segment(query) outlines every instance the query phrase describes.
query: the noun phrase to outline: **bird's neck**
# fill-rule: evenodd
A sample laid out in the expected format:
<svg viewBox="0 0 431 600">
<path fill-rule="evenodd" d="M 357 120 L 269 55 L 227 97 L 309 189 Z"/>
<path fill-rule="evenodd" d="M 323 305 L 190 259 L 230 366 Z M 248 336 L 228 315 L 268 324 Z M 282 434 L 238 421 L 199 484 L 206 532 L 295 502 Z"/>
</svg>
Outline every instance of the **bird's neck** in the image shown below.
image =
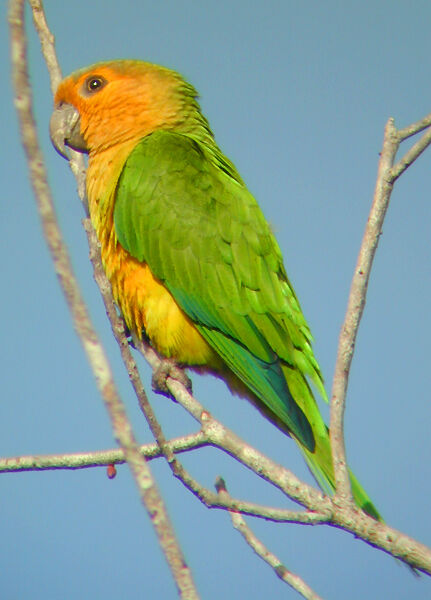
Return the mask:
<svg viewBox="0 0 431 600">
<path fill-rule="evenodd" d="M 90 217 L 102 246 L 102 253 L 106 235 L 115 234 L 113 230 L 113 213 L 115 198 L 115 192 L 117 183 L 125 163 L 128 157 L 136 144 L 136 140 L 130 140 L 130 142 L 117 146 L 112 146 L 101 152 L 90 154 L 89 159 L 86 184 Z"/>
</svg>

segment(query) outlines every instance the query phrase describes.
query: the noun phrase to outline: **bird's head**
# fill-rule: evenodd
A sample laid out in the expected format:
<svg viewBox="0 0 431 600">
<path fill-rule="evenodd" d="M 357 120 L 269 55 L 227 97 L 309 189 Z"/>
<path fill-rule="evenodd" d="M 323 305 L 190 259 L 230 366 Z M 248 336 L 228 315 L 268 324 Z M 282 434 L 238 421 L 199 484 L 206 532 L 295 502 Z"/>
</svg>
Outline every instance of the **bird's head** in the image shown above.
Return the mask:
<svg viewBox="0 0 431 600">
<path fill-rule="evenodd" d="M 137 141 L 157 129 L 182 129 L 193 112 L 200 111 L 196 99 L 196 91 L 177 73 L 166 68 L 136 60 L 117 60 L 109 62 L 99 63 L 75 72 L 61 82 L 55 95 L 53 112 L 50 123 L 50 135 L 54 146 L 61 155 L 67 158 L 67 147 L 89 154 L 102 151 L 115 145 L 131 141 Z"/>
</svg>

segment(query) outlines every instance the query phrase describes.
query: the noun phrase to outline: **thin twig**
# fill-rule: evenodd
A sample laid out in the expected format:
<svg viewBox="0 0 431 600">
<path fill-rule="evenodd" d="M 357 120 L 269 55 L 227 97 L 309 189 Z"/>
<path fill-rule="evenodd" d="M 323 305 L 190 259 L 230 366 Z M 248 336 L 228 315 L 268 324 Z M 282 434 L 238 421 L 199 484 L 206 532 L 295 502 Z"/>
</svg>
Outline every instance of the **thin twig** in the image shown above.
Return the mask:
<svg viewBox="0 0 431 600">
<path fill-rule="evenodd" d="M 361 246 L 351 286 L 345 319 L 341 330 L 332 391 L 330 431 L 336 488 L 334 499 L 335 504 L 353 504 L 347 466 L 344 443 L 343 426 L 346 394 L 351 363 L 353 356 L 358 329 L 365 305 L 368 283 L 374 258 L 393 187 L 396 180 L 420 155 L 431 144 L 431 128 L 427 130 L 416 144 L 394 165 L 395 158 L 401 141 L 431 125 L 431 114 L 423 119 L 397 132 L 392 117 L 386 124 L 382 151 L 380 157 L 376 184 L 373 202 Z"/>
<path fill-rule="evenodd" d="M 32 10 L 33 22 L 41 44 L 41 48 L 44 59 L 47 66 L 50 79 L 50 84 L 53 97 L 62 78 L 61 69 L 58 62 L 55 49 L 55 39 L 48 26 L 45 15 L 42 0 L 28 0 Z M 69 165 L 75 177 L 77 184 L 78 194 L 88 215 L 88 207 L 86 197 L 86 169 L 84 156 L 80 153 L 70 149 Z"/>
<path fill-rule="evenodd" d="M 431 126 L 423 135 L 406 153 L 392 168 L 390 172 L 390 180 L 394 183 L 400 176 L 426 149 L 430 145 L 431 141 Z M 399 139 L 400 137 L 398 132 Z"/>
<path fill-rule="evenodd" d="M 179 381 L 168 378 L 167 385 L 173 395 L 186 410 L 200 422 L 209 442 L 223 450 L 264 479 L 284 492 L 291 498 L 304 506 L 310 511 L 326 515 L 331 514 L 327 522 L 343 529 L 362 539 L 373 546 L 379 548 L 431 576 L 431 549 L 393 528 L 370 517 L 358 509 L 355 504 L 338 503 L 336 498 L 329 498 L 297 479 L 293 473 L 271 460 L 254 448 L 248 445 L 221 423 L 212 417 L 186 389 Z M 153 363 L 157 360 L 156 356 L 149 356 L 149 360 Z M 152 350 L 148 348 L 147 355 L 151 355 Z"/>
<path fill-rule="evenodd" d="M 6 473 L 28 471 L 82 469 L 92 467 L 104 467 L 111 464 L 122 464 L 126 462 L 124 452 L 120 449 L 111 449 L 98 451 L 64 454 L 34 455 L 0 458 L 0 473 Z M 200 430 L 199 432 L 172 439 L 167 443 L 172 451 L 176 453 L 182 453 L 209 445 L 204 434 Z M 155 442 L 139 446 L 139 452 L 149 460 L 163 456 L 160 448 Z"/>
<path fill-rule="evenodd" d="M 212 416 L 210 412 L 203 408 L 199 401 L 189 393 L 182 383 L 169 377 L 167 381 L 168 388 L 181 406 L 200 423 L 209 443 L 221 449 L 265 480 L 279 489 L 295 501 L 312 511 L 330 513 L 332 509 L 331 499 L 315 488 L 301 481 L 289 470 L 272 460 L 250 445 Z M 146 357 L 152 364 L 156 364 L 157 356 L 152 354 L 152 348 L 146 348 Z"/>
<path fill-rule="evenodd" d="M 335 503 L 353 505 L 344 444 L 343 425 L 346 394 L 349 374 L 355 346 L 358 329 L 365 305 L 367 288 L 373 260 L 377 247 L 393 185 L 388 178 L 399 143 L 397 137 L 393 119 L 389 119 L 386 125 L 382 152 L 380 158 L 376 185 L 373 202 L 358 257 L 351 286 L 345 319 L 341 329 L 333 383 L 331 403 L 330 434 L 336 486 Z"/>
<path fill-rule="evenodd" d="M 15 88 L 15 104 L 19 118 L 22 140 L 27 155 L 30 177 L 41 219 L 45 237 L 65 296 L 74 321 L 75 327 L 83 345 L 110 418 L 115 437 L 122 448 L 137 485 L 142 501 L 146 508 L 182 598 L 199 598 L 189 571 L 187 567 L 163 502 L 148 465 L 141 455 L 123 405 L 117 392 L 106 356 L 90 320 L 71 266 L 69 258 L 57 223 L 42 157 L 38 142 L 32 107 L 32 96 L 28 75 L 26 41 L 24 23 L 24 0 L 11 0 L 9 11 L 13 79 Z M 37 3 L 38 10 L 43 11 L 42 3 L 33 2 L 33 9 Z"/>
<path fill-rule="evenodd" d="M 303 579 L 289 570 L 285 565 L 283 565 L 276 555 L 269 551 L 265 545 L 261 542 L 248 526 L 241 514 L 233 511 L 229 511 L 234 528 L 240 532 L 246 542 L 260 558 L 262 558 L 268 565 L 272 567 L 278 577 L 287 584 L 308 600 L 321 600 L 321 597 L 317 595 Z M 223 501 L 225 501 L 230 498 L 225 482 L 220 476 L 215 483 L 216 489 Z"/>
<path fill-rule="evenodd" d="M 48 27 L 44 11 L 41 0 L 28 0 L 32 10 L 33 21 L 41 44 L 42 53 L 46 63 L 50 77 L 51 89 L 52 95 L 54 96 L 58 86 L 62 79 L 62 75 L 60 67 L 56 57 L 55 48 L 55 39 Z"/>
<path fill-rule="evenodd" d="M 423 118 L 416 122 L 402 129 L 398 130 L 398 140 L 403 141 L 411 136 L 416 134 L 422 131 L 431 125 L 431 113 Z"/>
</svg>

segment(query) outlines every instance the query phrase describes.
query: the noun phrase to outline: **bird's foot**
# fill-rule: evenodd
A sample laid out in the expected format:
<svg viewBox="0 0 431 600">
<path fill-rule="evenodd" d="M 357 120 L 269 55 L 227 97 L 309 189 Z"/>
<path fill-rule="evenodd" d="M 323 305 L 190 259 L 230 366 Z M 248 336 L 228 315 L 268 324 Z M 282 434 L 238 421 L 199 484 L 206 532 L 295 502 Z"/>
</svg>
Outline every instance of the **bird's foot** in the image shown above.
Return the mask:
<svg viewBox="0 0 431 600">
<path fill-rule="evenodd" d="M 168 397 L 172 399 L 173 397 L 167 386 L 167 378 L 170 377 L 180 382 L 186 388 L 189 393 L 192 393 L 192 383 L 190 379 L 186 374 L 183 368 L 178 365 L 173 359 L 162 359 L 162 360 L 158 368 L 153 372 L 152 381 L 152 387 L 153 391 L 160 394 Z"/>
</svg>

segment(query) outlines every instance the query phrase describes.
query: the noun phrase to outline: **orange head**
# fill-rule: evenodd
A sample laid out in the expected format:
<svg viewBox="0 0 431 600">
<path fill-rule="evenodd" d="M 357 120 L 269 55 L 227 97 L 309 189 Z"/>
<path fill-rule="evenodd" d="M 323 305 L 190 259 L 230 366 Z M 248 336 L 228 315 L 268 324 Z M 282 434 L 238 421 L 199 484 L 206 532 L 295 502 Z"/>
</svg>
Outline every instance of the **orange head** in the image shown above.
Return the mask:
<svg viewBox="0 0 431 600">
<path fill-rule="evenodd" d="M 65 144 L 81 152 L 96 153 L 115 145 L 140 139 L 157 129 L 166 129 L 191 132 L 198 127 L 211 135 L 206 120 L 201 114 L 196 98 L 197 94 L 194 88 L 177 73 L 166 68 L 136 60 L 118 60 L 109 62 L 98 63 L 75 72 L 61 82 L 55 95 L 55 105 L 50 127 L 52 141 L 59 152 L 65 156 Z"/>
</svg>

